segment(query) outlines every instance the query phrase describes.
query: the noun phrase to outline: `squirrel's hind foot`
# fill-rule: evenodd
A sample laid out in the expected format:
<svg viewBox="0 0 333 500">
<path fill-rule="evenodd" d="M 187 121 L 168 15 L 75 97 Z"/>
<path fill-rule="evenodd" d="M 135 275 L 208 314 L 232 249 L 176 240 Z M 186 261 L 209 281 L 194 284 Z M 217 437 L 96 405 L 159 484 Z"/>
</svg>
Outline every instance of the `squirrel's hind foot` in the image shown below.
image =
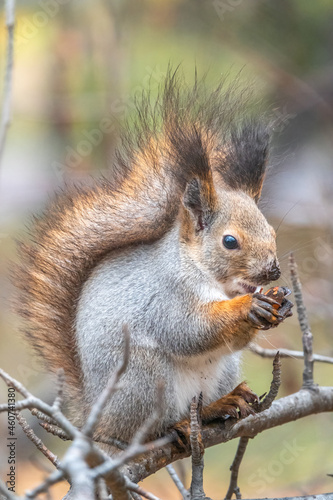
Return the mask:
<svg viewBox="0 0 333 500">
<path fill-rule="evenodd" d="M 255 413 L 253 405 L 259 402 L 259 398 L 248 386 L 245 382 L 242 382 L 232 391 L 215 402 L 211 403 L 202 409 L 202 423 L 208 423 L 221 418 L 231 417 L 236 419 L 244 418 Z M 186 450 L 190 449 L 190 420 L 187 418 L 176 423 L 171 430 L 174 434 L 174 441 L 178 444 L 180 448 Z"/>
<path fill-rule="evenodd" d="M 258 402 L 258 397 L 248 386 L 244 381 L 232 391 L 215 402 L 214 402 L 203 408 L 202 415 L 202 419 L 204 423 L 208 423 L 216 419 L 229 416 L 233 418 L 244 418 L 255 413 L 252 404 Z"/>
</svg>

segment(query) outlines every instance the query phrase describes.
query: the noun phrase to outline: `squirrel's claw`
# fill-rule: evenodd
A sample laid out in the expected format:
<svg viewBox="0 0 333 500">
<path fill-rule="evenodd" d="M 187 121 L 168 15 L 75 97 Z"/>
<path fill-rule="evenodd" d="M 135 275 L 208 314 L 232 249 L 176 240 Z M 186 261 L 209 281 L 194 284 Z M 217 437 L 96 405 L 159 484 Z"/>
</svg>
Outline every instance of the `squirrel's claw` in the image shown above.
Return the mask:
<svg viewBox="0 0 333 500">
<path fill-rule="evenodd" d="M 286 299 L 282 302 L 281 308 L 280 306 L 279 312 L 283 317 L 284 318 L 292 316 L 293 314 L 292 310 L 291 310 L 294 305 L 292 302 Z"/>
<path fill-rule="evenodd" d="M 248 320 L 252 323 L 253 323 L 255 327 L 257 327 L 261 329 L 265 327 L 265 326 L 262 321 L 258 318 L 257 317 L 254 313 L 250 312 L 248 315 Z"/>
</svg>

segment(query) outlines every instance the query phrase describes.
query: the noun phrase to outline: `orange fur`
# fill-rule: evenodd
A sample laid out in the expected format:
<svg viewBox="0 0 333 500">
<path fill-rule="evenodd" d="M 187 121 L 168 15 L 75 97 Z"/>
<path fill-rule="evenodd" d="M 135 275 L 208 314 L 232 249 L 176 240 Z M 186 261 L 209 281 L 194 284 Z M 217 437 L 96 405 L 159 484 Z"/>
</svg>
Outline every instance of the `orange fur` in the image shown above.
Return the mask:
<svg viewBox="0 0 333 500">
<path fill-rule="evenodd" d="M 231 300 L 212 302 L 204 305 L 204 313 L 210 325 L 217 333 L 217 337 L 215 337 L 217 344 L 211 347 L 214 348 L 221 344 L 221 336 L 224 343 L 229 346 L 231 350 L 236 350 L 241 349 L 249 343 L 258 332 L 258 330 L 254 328 L 246 321 L 252 305 L 252 295 L 244 295 L 236 297 Z"/>
</svg>

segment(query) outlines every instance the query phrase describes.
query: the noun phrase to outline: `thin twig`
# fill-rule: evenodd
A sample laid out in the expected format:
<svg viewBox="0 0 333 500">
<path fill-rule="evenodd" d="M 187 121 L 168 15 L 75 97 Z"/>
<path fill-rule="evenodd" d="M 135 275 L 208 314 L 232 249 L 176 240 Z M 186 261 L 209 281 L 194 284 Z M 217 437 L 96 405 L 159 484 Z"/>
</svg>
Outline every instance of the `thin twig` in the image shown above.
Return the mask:
<svg viewBox="0 0 333 500">
<path fill-rule="evenodd" d="M 252 344 L 248 347 L 250 351 L 264 358 L 274 358 L 276 354 L 277 350 L 278 350 L 280 354 L 280 358 L 285 358 L 304 359 L 304 352 L 291 350 L 282 348 L 276 349 L 270 349 L 264 348 L 256 344 Z M 324 363 L 333 364 L 333 357 L 326 356 L 317 354 L 313 354 L 313 362 L 320 362 Z"/>
<path fill-rule="evenodd" d="M 147 436 L 152 433 L 152 430 L 163 414 L 164 408 L 163 396 L 164 394 L 164 383 L 159 383 L 157 387 L 157 396 L 156 409 L 153 414 L 137 431 L 127 449 L 113 458 L 112 462 L 106 462 L 102 464 L 94 469 L 94 477 L 98 477 L 101 476 L 107 478 L 109 473 L 111 473 L 118 468 L 132 459 L 150 450 L 159 448 L 172 441 L 172 435 L 167 435 L 154 441 L 143 444 Z"/>
<path fill-rule="evenodd" d="M 160 500 L 160 499 L 151 493 L 146 491 L 135 483 L 131 481 L 125 476 L 124 475 L 125 478 L 126 486 L 128 490 L 137 494 L 149 500 Z"/>
<path fill-rule="evenodd" d="M 166 468 L 170 476 L 177 488 L 181 494 L 184 500 L 186 500 L 190 498 L 190 494 L 188 490 L 185 487 L 174 468 L 171 464 L 170 464 L 166 466 Z"/>
<path fill-rule="evenodd" d="M 187 469 L 183 461 L 179 461 L 174 465 L 176 466 L 175 469 L 177 472 L 178 476 L 183 484 L 186 485 L 187 483 Z"/>
<path fill-rule="evenodd" d="M 192 400 L 190 410 L 190 420 L 191 426 L 190 439 L 192 455 L 192 477 L 190 489 L 190 496 L 191 500 L 201 500 L 206 499 L 208 500 L 204 492 L 203 485 L 203 479 L 204 461 L 203 457 L 204 453 L 204 446 L 202 440 L 201 432 L 198 414 L 198 409 L 199 405 L 195 396 Z"/>
<path fill-rule="evenodd" d="M 13 75 L 14 53 L 14 38 L 15 16 L 15 0 L 6 0 L 5 4 L 6 20 L 6 25 L 8 34 L 7 45 L 6 68 L 5 72 L 3 101 L 0 134 L 0 163 L 3 155 L 8 129 L 11 121 L 11 105 L 12 83 Z"/>
<path fill-rule="evenodd" d="M 18 410 L 22 410 L 28 408 L 30 409 L 33 405 L 33 400 L 30 398 L 26 399 L 24 399 L 15 403 L 15 409 Z M 0 413 L 3 412 L 10 411 L 13 409 L 13 405 L 9 405 L 5 403 L 0 405 Z"/>
<path fill-rule="evenodd" d="M 39 425 L 45 430 L 51 434 L 65 441 L 71 440 L 70 439 L 70 438 L 67 434 L 67 433 L 57 426 L 44 422 L 40 422 Z"/>
<path fill-rule="evenodd" d="M 105 389 L 102 392 L 97 402 L 93 406 L 90 414 L 85 424 L 82 429 L 82 433 L 88 437 L 92 437 L 93 433 L 102 413 L 104 408 L 106 404 L 110 399 L 113 394 L 118 390 L 118 382 L 121 376 L 125 371 L 127 367 L 129 359 L 130 342 L 130 338 L 128 328 L 126 324 L 123 328 L 124 341 L 124 345 L 123 358 L 115 372 L 113 373 L 111 378 Z"/>
<path fill-rule="evenodd" d="M 59 467 L 59 461 L 56 455 L 53 454 L 44 444 L 38 436 L 34 432 L 20 412 L 16 412 L 16 416 L 17 420 L 23 431 L 36 447 L 40 451 L 41 451 L 46 458 L 57 468 Z"/>
<path fill-rule="evenodd" d="M 0 370 L 0 376 L 9 387 L 13 387 L 26 398 L 15 403 L 15 409 L 18 411 L 22 409 L 28 408 L 31 410 L 35 408 L 54 420 L 58 426 L 62 428 L 71 439 L 72 439 L 81 432 L 64 416 L 62 412 L 42 401 L 34 396 L 20 383 L 1 369 Z M 8 411 L 9 404 L 2 404 L 0 407 L 0 412 Z"/>
<path fill-rule="evenodd" d="M 112 458 L 112 460 L 106 456 L 103 462 L 95 467 L 91 472 L 91 478 L 96 481 L 99 477 L 103 477 L 112 494 L 112 497 L 118 500 L 127 500 L 131 498 L 128 489 L 151 500 L 158 500 L 157 498 L 140 488 L 134 483 L 129 480 L 125 475 L 120 472 L 120 467 L 125 463 L 131 459 L 155 448 L 160 448 L 171 441 L 171 436 L 166 436 L 151 442 L 144 444 L 145 439 L 151 434 L 157 421 L 160 419 L 164 409 L 163 397 L 164 393 L 164 383 L 159 383 L 157 389 L 157 400 L 156 409 L 152 416 L 140 427 L 129 445 L 123 452 Z"/>
<path fill-rule="evenodd" d="M 4 381 L 8 387 L 14 387 L 16 391 L 26 398 L 28 398 L 33 395 L 23 386 L 23 385 L 8 374 L 3 370 L 0 367 L 0 376 Z"/>
<path fill-rule="evenodd" d="M 102 455 L 97 448 L 94 447 L 92 441 L 81 433 L 77 432 L 72 443 L 67 450 L 61 462 L 60 468 L 64 473 L 66 478 L 71 485 L 71 494 L 70 498 L 84 500 L 91 500 L 95 498 L 96 488 L 96 482 L 92 475 L 92 470 L 89 463 L 101 463 L 104 459 Z"/>
<path fill-rule="evenodd" d="M 230 500 L 235 493 L 236 499 L 242 499 L 238 483 L 239 468 L 247 447 L 249 441 L 249 437 L 243 435 L 240 439 L 236 454 L 233 462 L 230 468 L 231 472 L 230 484 L 224 500 Z M 263 411 L 270 408 L 278 393 L 279 388 L 281 384 L 281 364 L 279 350 L 275 355 L 273 363 L 273 378 L 271 383 L 270 390 L 266 397 L 258 405 L 258 412 Z"/>
<path fill-rule="evenodd" d="M 296 304 L 299 322 L 302 333 L 302 337 L 304 356 L 303 386 L 303 388 L 314 388 L 313 371 L 313 337 L 310 328 L 304 303 L 302 292 L 302 287 L 299 279 L 296 262 L 292 253 L 291 252 L 289 259 L 290 271 Z"/>
<path fill-rule="evenodd" d="M 115 498 L 119 500 L 132 500 L 127 486 L 151 500 L 158 500 L 143 490 L 138 491 L 135 484 L 129 483 L 120 468 L 125 462 L 141 454 L 163 446 L 171 441 L 173 437 L 169 435 L 152 442 L 144 443 L 149 433 L 151 434 L 156 423 L 160 419 L 164 409 L 163 399 L 164 385 L 159 384 L 157 398 L 157 408 L 154 414 L 138 431 L 134 437 L 133 441 L 123 453 L 113 459 L 104 455 L 102 451 L 94 447 L 93 441 L 82 432 L 71 424 L 62 413 L 60 409 L 60 404 L 50 406 L 32 395 L 25 387 L 0 369 L 0 376 L 4 379 L 8 386 L 14 387 L 19 392 L 25 396 L 24 400 L 18 402 L 15 407 L 17 411 L 22 408 L 30 408 L 36 415 L 41 415 L 44 420 L 55 422 L 60 430 L 64 429 L 65 435 L 74 441 L 67 451 L 59 467 L 60 474 L 51 474 L 45 481 L 32 491 L 26 494 L 27 498 L 34 498 L 39 494 L 48 490 L 49 486 L 67 477 L 72 486 L 73 495 L 82 500 L 90 500 L 95 490 L 96 481 L 99 477 L 103 476 Z M 91 412 L 91 421 L 87 428 L 89 433 L 97 423 L 102 405 L 106 399 L 105 393 L 102 400 L 97 403 L 98 409 Z M 30 437 L 37 446 L 42 448 L 41 441 L 30 433 Z M 125 369 L 128 357 L 125 352 L 124 363 L 117 372 L 117 378 L 122 369 Z M 8 412 L 9 404 L 0 406 L 0 410 Z M 98 465 L 94 469 L 89 466 L 90 460 Z M 103 473 L 98 474 L 99 467 L 104 466 Z M 22 419 L 21 422 L 27 431 L 27 424 Z M 42 424 L 51 427 L 53 425 L 43 421 Z M 128 346 L 124 350 L 128 352 Z"/>
<path fill-rule="evenodd" d="M 43 421 L 38 423 L 43 429 L 55 436 L 60 438 L 65 441 L 70 440 L 70 438 L 66 432 L 56 425 L 56 421 L 52 418 L 46 415 L 42 412 L 34 408 L 30 410 L 32 415 L 36 416 L 39 420 Z M 55 407 L 57 411 L 57 404 Z"/>
<path fill-rule="evenodd" d="M 241 499 L 240 490 L 238 484 L 238 480 L 239 468 L 247 447 L 249 441 L 249 437 L 241 437 L 238 446 L 235 457 L 232 464 L 230 468 L 231 474 L 230 482 L 228 490 L 225 497 L 225 500 L 230 500 L 235 493 L 236 499 Z"/>
<path fill-rule="evenodd" d="M 31 414 L 35 416 L 40 420 L 51 425 L 56 425 L 56 423 L 54 419 L 44 414 L 35 408 L 34 408 L 32 409 L 31 410 Z"/>
<path fill-rule="evenodd" d="M 278 351 L 275 356 L 273 363 L 273 370 L 272 372 L 273 376 L 269 391 L 265 398 L 259 403 L 258 407 L 258 411 L 260 412 L 268 409 L 276 398 L 281 384 L 281 363 L 280 356 Z"/>
<path fill-rule="evenodd" d="M 191 428 L 190 439 L 192 455 L 192 464 L 195 468 L 198 465 L 202 464 L 202 458 L 204 451 L 201 434 L 199 421 L 197 413 L 198 409 L 197 399 L 195 396 L 192 400 L 190 410 L 190 422 Z"/>
<path fill-rule="evenodd" d="M 36 487 L 32 490 L 26 492 L 25 494 L 26 498 L 31 499 L 33 499 L 40 494 L 48 491 L 51 486 L 64 480 L 64 475 L 63 471 L 59 470 L 56 470 L 41 483 Z"/>
</svg>

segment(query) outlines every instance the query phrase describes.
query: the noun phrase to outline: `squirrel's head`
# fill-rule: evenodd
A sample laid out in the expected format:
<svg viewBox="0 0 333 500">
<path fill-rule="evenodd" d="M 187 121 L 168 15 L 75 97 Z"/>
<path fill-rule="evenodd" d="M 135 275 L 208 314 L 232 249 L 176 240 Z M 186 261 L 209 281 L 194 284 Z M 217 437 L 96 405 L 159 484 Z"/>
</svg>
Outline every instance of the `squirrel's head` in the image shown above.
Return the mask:
<svg viewBox="0 0 333 500">
<path fill-rule="evenodd" d="M 231 298 L 237 295 L 255 292 L 257 287 L 263 286 L 279 278 L 281 274 L 277 257 L 275 232 L 257 206 L 260 195 L 266 168 L 268 138 L 264 131 L 256 131 L 245 129 L 236 138 L 228 150 L 214 150 L 214 155 L 210 157 L 211 169 L 203 178 L 194 178 L 187 184 L 183 199 L 181 235 L 188 252 L 198 267 L 222 284 L 227 296 Z M 248 138 L 252 134 L 253 141 L 244 141 L 244 135 Z M 246 150 L 246 144 L 251 146 Z"/>
</svg>

